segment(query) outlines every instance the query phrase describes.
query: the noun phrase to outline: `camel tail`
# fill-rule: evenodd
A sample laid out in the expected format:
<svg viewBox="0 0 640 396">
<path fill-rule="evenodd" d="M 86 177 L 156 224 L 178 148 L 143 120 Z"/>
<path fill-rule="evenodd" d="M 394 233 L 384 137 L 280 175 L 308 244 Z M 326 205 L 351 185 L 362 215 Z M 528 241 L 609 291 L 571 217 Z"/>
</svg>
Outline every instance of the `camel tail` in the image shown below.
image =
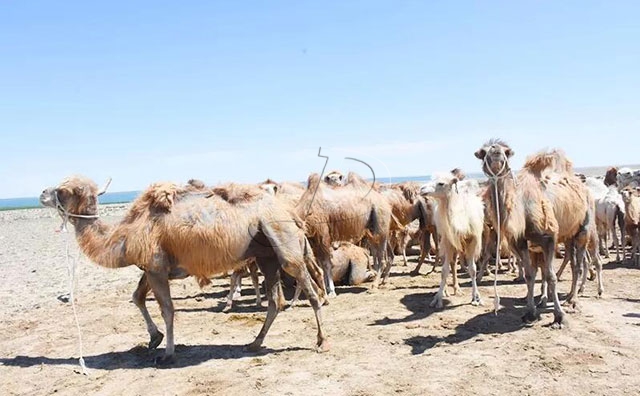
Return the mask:
<svg viewBox="0 0 640 396">
<path fill-rule="evenodd" d="M 375 206 L 374 205 L 371 209 L 369 218 L 367 224 L 366 228 L 374 235 L 380 234 L 381 232 L 381 227 L 379 221 L 379 217 L 376 210 Z"/>
</svg>

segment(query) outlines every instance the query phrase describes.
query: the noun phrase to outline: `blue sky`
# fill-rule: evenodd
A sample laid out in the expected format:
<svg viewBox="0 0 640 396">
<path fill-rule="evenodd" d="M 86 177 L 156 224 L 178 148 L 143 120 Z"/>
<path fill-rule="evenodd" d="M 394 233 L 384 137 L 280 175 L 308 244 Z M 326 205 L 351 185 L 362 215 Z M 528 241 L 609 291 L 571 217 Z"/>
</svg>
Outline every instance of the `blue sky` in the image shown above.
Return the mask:
<svg viewBox="0 0 640 396">
<path fill-rule="evenodd" d="M 563 147 L 578 166 L 638 163 L 640 148 L 640 2 L 546 1 L 334 1 L 330 2 L 280 1 L 102 2 L 6 1 L 0 3 L 0 197 L 32 196 L 70 174 L 84 174 L 100 182 L 112 175 L 112 190 L 136 190 L 158 180 L 184 181 L 195 176 L 211 183 L 227 181 L 256 182 L 269 177 L 280 180 L 302 180 L 325 163 L 316 156 L 319 145 L 331 157 L 328 167 L 365 172 L 365 168 L 343 158 L 349 155 L 370 162 L 380 177 L 422 175 L 458 166 L 472 173 L 481 168 L 472 153 L 489 137 L 503 137 L 514 146 L 516 167 L 530 154 L 545 147 Z"/>
</svg>

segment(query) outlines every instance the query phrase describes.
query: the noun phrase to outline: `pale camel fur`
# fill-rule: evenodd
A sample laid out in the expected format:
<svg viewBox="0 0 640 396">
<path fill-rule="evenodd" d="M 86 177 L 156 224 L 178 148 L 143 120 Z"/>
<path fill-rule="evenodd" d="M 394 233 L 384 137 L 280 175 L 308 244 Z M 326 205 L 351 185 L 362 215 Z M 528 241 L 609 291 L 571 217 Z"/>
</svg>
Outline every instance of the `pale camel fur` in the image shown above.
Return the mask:
<svg viewBox="0 0 640 396">
<path fill-rule="evenodd" d="M 481 305 L 482 301 L 478 292 L 476 274 L 476 261 L 480 255 L 482 247 L 482 236 L 484 220 L 484 205 L 476 190 L 458 185 L 464 183 L 452 175 L 435 177 L 434 182 L 424 186 L 421 190 L 421 194 L 433 197 L 437 202 L 437 209 L 435 218 L 437 230 L 440 237 L 440 251 L 443 258 L 443 263 L 440 287 L 430 305 L 442 309 L 448 274 L 450 266 L 455 265 L 458 255 L 465 261 L 472 285 L 472 292 L 471 305 Z M 454 279 L 454 287 L 457 286 L 457 279 Z M 459 292 L 455 288 L 454 293 Z"/>
</svg>

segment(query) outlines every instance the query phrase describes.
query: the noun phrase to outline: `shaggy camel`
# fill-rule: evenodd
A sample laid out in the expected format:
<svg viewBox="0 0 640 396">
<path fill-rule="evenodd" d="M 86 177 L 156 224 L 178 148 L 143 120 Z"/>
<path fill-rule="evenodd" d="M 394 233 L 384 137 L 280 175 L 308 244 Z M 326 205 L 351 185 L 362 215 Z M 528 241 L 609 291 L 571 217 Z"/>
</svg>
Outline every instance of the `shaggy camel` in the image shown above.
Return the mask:
<svg viewBox="0 0 640 396">
<path fill-rule="evenodd" d="M 324 270 L 325 282 L 328 294 L 334 297 L 335 288 L 331 274 L 331 242 L 347 241 L 356 243 L 366 236 L 372 251 L 376 273 L 373 287 L 377 287 L 382 274 L 383 264 L 390 228 L 392 214 L 390 205 L 384 197 L 359 176 L 350 171 L 346 183 L 341 187 L 333 187 L 322 181 L 319 174 L 314 173 L 309 176 L 306 190 L 296 207 L 297 213 L 305 221 L 307 234 L 314 252 Z M 384 273 L 383 284 L 388 278 L 389 264 Z"/>
<path fill-rule="evenodd" d="M 482 246 L 482 238 L 484 219 L 484 205 L 481 198 L 473 188 L 465 187 L 458 187 L 458 183 L 462 183 L 458 178 L 452 175 L 435 177 L 433 183 L 427 184 L 421 188 L 421 194 L 432 196 L 437 202 L 437 210 L 435 216 L 436 227 L 440 236 L 440 251 L 443 258 L 443 263 L 440 287 L 430 305 L 442 309 L 448 274 L 451 265 L 456 266 L 456 261 L 458 256 L 464 259 L 472 284 L 472 305 L 481 305 L 482 301 L 477 288 L 476 267 L 475 261 L 479 258 Z M 454 295 L 458 292 L 457 276 L 454 269 Z"/>
<path fill-rule="evenodd" d="M 419 187 L 416 183 L 407 182 L 389 185 L 381 185 L 380 192 L 388 201 L 391 207 L 394 218 L 399 224 L 399 229 L 392 231 L 389 238 L 389 246 L 388 251 L 389 257 L 389 261 L 393 262 L 396 248 L 401 248 L 403 256 L 404 264 L 407 265 L 406 252 L 406 244 L 404 241 L 408 232 L 406 228 L 415 220 L 419 220 L 419 229 L 424 230 L 429 221 L 426 204 L 424 200 L 419 194 Z"/>
<path fill-rule="evenodd" d="M 554 320 L 552 327 L 561 328 L 565 318 L 556 290 L 557 280 L 553 265 L 553 260 L 557 241 L 571 239 L 577 250 L 576 256 L 581 259 L 584 255 L 587 236 L 586 227 L 589 208 L 587 203 L 585 187 L 573 173 L 571 162 L 559 151 L 540 153 L 527 159 L 523 168 L 518 174 L 517 178 L 513 176 L 509 162 L 514 153 L 507 144 L 499 140 L 490 140 L 475 153 L 476 157 L 482 161 L 483 172 L 490 178 L 492 185 L 488 190 L 485 198 L 488 208 L 489 218 L 494 228 L 499 231 L 501 236 L 507 239 L 512 250 L 524 265 L 527 284 L 527 312 L 522 319 L 526 321 L 538 320 L 537 308 L 534 301 L 534 289 L 537 267 L 541 268 L 543 276 L 547 283 L 554 302 Z"/>
<path fill-rule="evenodd" d="M 135 265 L 144 271 L 133 299 L 145 320 L 150 338 L 149 349 L 157 348 L 164 337 L 151 318 L 146 307 L 146 294 L 151 290 L 159 304 L 166 327 L 167 341 L 164 357 L 158 359 L 159 364 L 170 362 L 174 354 L 174 336 L 173 332 L 174 308 L 170 293 L 169 280 L 183 278 L 192 275 L 199 278 L 207 278 L 215 274 L 228 272 L 244 265 L 244 260 L 254 257 L 265 277 L 268 302 L 267 317 L 256 339 L 247 348 L 253 351 L 260 349 L 270 327 L 283 305 L 279 279 L 281 269 L 294 277 L 303 288 L 313 307 L 318 328 L 317 339 L 318 351 L 328 350 L 328 343 L 322 328 L 321 303 L 324 297 L 307 270 L 306 241 L 304 233 L 290 213 L 276 200 L 254 186 L 228 186 L 216 189 L 208 196 L 188 193 L 183 187 L 169 183 L 153 184 L 136 199 L 125 218 L 118 225 L 110 226 L 98 219 L 97 199 L 99 194 L 96 184 L 87 178 L 76 176 L 65 179 L 56 187 L 46 188 L 39 199 L 43 205 L 57 209 L 60 216 L 74 225 L 79 246 L 92 261 L 106 268 L 117 268 Z"/>
<path fill-rule="evenodd" d="M 492 257 L 496 254 L 497 238 L 497 234 L 488 220 L 487 213 L 485 207 L 485 218 L 482 241 L 483 241 L 483 245 L 479 268 L 477 272 L 477 281 L 480 282 L 484 276 L 488 274 L 488 264 Z M 507 241 L 503 238 L 501 238 L 500 251 L 499 249 L 500 258 L 507 258 L 507 269 L 510 273 L 514 273 L 517 267 L 518 271 L 518 275 L 514 280 L 514 282 L 524 282 L 524 270 L 521 263 L 518 262 L 512 253 Z"/>
<path fill-rule="evenodd" d="M 618 168 L 614 167 L 612 167 L 607 170 L 604 178 L 604 182 L 605 186 L 609 187 L 610 186 L 617 186 L 617 180 Z"/>
<path fill-rule="evenodd" d="M 630 260 L 640 267 L 640 187 L 634 187 L 628 186 L 622 189 L 622 195 L 625 205 L 625 224 L 626 234 L 630 237 L 632 245 Z"/>
<path fill-rule="evenodd" d="M 611 236 L 616 252 L 616 261 L 620 261 L 620 257 L 623 252 L 623 246 L 618 239 L 615 226 L 617 221 L 621 229 L 623 242 L 625 233 L 624 224 L 625 205 L 622 196 L 614 185 L 607 187 L 603 181 L 592 177 L 588 177 L 585 182 L 592 195 L 595 200 L 596 212 L 596 222 L 600 245 L 600 250 L 604 252 L 606 259 L 610 256 L 609 251 L 608 236 Z"/>
</svg>

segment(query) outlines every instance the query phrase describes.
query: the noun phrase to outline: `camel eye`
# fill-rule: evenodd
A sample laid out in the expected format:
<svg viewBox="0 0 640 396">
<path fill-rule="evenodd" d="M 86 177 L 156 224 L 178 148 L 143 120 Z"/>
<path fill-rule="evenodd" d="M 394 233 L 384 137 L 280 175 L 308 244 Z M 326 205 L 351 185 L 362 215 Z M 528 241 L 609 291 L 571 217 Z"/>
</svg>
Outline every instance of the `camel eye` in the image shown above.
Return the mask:
<svg viewBox="0 0 640 396">
<path fill-rule="evenodd" d="M 443 187 L 445 184 L 442 182 L 438 182 L 437 185 L 439 187 Z"/>
</svg>

